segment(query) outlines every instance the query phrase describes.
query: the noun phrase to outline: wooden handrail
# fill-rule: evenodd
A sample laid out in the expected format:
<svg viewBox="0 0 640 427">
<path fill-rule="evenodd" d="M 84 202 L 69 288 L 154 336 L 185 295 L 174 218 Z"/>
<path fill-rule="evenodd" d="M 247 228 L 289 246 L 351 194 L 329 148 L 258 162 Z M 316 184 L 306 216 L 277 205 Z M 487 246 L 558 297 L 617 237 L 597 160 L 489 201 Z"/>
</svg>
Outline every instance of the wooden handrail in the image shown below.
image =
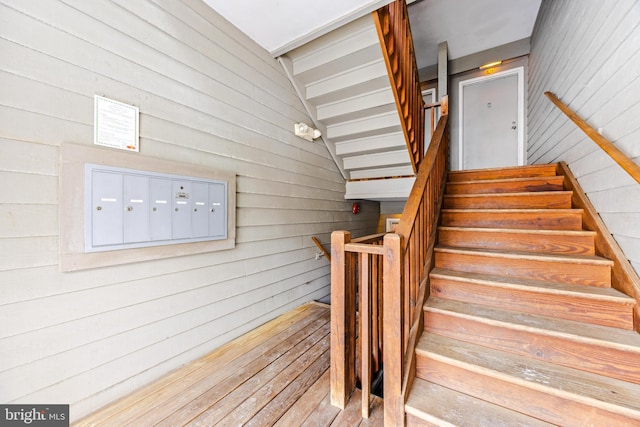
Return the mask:
<svg viewBox="0 0 640 427">
<path fill-rule="evenodd" d="M 417 64 L 415 58 L 414 49 L 407 9 L 405 0 L 397 0 L 373 12 L 382 50 L 401 122 L 402 127 L 414 172 L 416 174 L 424 152 L 425 118 Z"/>
<path fill-rule="evenodd" d="M 404 404 L 415 373 L 415 347 L 423 326 L 421 308 L 428 294 L 428 273 L 431 269 L 436 230 L 448 166 L 448 115 L 443 115 L 439 121 L 395 233 L 378 234 L 355 239 L 347 231 L 334 231 L 331 237 L 331 295 L 332 317 L 331 340 L 331 403 L 341 408 L 345 407 L 359 377 L 362 389 L 362 416 L 368 417 L 371 376 L 384 366 L 384 400 L 385 426 L 404 425 Z M 356 350 L 355 331 L 359 332 L 360 348 Z M 357 354 L 360 361 L 360 371 L 356 372 Z M 355 315 L 358 306 L 360 317 Z"/>
<path fill-rule="evenodd" d="M 330 253 L 326 250 L 319 240 L 314 236 L 311 237 L 312 240 L 321 251 L 328 261 L 331 262 L 331 257 Z"/>
<path fill-rule="evenodd" d="M 640 166 L 632 160 L 612 143 L 600 134 L 592 127 L 565 104 L 557 98 L 555 94 L 548 91 L 544 94 L 581 129 L 604 151 L 634 179 L 640 184 Z"/>
</svg>

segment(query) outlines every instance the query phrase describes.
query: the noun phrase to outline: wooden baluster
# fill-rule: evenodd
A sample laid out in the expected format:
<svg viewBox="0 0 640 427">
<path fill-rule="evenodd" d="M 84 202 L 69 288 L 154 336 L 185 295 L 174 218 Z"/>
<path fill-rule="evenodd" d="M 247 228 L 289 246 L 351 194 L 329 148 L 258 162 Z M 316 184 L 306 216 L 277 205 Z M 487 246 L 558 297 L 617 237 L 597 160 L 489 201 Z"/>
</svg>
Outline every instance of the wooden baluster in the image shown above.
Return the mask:
<svg viewBox="0 0 640 427">
<path fill-rule="evenodd" d="M 381 264 L 378 256 L 374 256 L 372 259 L 372 263 L 371 267 L 372 277 L 371 299 L 372 303 L 371 312 L 371 325 L 372 329 L 371 336 L 372 368 L 373 372 L 377 372 L 380 368 L 379 351 L 379 318 L 380 314 L 379 307 L 379 300 L 380 296 L 379 291 L 379 287 L 382 277 L 380 273 Z"/>
</svg>

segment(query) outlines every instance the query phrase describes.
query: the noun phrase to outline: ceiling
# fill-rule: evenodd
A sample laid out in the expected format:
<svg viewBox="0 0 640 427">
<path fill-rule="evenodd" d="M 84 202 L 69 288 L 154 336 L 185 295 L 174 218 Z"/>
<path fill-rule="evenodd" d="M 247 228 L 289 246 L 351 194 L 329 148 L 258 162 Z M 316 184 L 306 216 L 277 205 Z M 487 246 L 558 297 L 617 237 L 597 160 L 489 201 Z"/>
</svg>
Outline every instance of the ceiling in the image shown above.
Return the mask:
<svg viewBox="0 0 640 427">
<path fill-rule="evenodd" d="M 409 13 L 417 60 L 419 69 L 435 64 L 437 60 L 437 47 L 440 42 L 447 41 L 449 50 L 449 59 L 455 59 L 525 38 L 531 35 L 541 0 L 413 0 L 409 6 Z M 207 4 L 223 16 L 274 56 L 278 56 L 352 20 L 372 11 L 390 2 L 389 0 L 259 0 L 204 0 Z"/>
</svg>

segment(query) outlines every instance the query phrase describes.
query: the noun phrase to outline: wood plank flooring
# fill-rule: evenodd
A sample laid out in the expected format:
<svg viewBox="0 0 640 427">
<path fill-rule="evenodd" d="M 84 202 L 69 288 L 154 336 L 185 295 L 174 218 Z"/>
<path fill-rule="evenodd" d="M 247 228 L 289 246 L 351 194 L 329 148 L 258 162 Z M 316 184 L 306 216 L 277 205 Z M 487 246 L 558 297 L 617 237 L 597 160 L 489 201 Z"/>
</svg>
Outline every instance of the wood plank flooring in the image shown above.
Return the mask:
<svg viewBox="0 0 640 427">
<path fill-rule="evenodd" d="M 357 389 L 344 411 L 332 406 L 329 399 L 330 307 L 323 304 L 310 302 L 258 328 L 151 384 L 73 424 L 75 426 L 231 426 L 383 426 L 383 399 L 373 397 L 370 419 L 362 419 L 360 393 Z"/>
</svg>

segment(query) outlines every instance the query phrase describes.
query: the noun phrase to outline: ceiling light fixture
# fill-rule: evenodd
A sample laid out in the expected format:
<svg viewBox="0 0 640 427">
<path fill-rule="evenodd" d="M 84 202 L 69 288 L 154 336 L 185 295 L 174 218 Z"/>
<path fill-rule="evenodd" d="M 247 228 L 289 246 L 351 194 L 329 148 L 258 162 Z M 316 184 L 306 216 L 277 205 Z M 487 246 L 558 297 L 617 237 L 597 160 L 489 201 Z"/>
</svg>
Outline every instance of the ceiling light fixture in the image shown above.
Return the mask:
<svg viewBox="0 0 640 427">
<path fill-rule="evenodd" d="M 478 68 L 481 70 L 482 70 L 494 67 L 502 64 L 502 61 L 496 61 L 494 62 L 488 63 L 483 65 Z"/>
</svg>

